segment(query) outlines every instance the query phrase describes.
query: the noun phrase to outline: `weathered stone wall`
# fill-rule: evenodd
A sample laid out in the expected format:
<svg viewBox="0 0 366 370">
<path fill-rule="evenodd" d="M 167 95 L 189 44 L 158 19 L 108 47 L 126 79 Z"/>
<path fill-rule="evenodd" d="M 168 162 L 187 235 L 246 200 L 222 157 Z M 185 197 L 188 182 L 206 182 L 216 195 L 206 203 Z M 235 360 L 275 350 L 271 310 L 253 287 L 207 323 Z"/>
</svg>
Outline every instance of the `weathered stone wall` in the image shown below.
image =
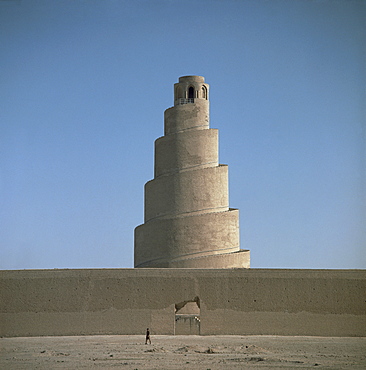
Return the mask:
<svg viewBox="0 0 366 370">
<path fill-rule="evenodd" d="M 175 320 L 175 303 L 200 299 L 200 331 L 201 335 L 220 334 L 237 334 L 313 335 L 330 336 L 366 336 L 366 270 L 279 270 L 245 269 L 103 269 L 86 270 L 38 270 L 0 271 L 0 336 L 70 335 L 97 334 L 142 334 L 148 326 L 154 334 L 174 334 Z"/>
</svg>

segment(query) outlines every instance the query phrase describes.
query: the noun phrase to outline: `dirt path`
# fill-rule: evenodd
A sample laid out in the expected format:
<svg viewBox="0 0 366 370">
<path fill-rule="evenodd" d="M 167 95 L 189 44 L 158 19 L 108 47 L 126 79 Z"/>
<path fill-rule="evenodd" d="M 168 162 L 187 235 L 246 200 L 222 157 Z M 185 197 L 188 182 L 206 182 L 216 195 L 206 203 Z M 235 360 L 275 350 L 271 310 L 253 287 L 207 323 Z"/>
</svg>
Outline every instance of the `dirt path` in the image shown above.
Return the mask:
<svg viewBox="0 0 366 370">
<path fill-rule="evenodd" d="M 333 369 L 366 369 L 366 338 L 303 337 L 259 336 L 152 336 L 152 345 L 144 345 L 144 336 L 112 336 L 40 337 L 18 338 L 0 338 L 1 355 L 0 360 L 0 369 L 113 369 L 117 368 L 126 369 L 199 369 L 210 370 L 229 369 L 253 369 L 257 368 L 278 369 L 306 369 L 313 368 L 320 369 L 324 368 Z"/>
</svg>

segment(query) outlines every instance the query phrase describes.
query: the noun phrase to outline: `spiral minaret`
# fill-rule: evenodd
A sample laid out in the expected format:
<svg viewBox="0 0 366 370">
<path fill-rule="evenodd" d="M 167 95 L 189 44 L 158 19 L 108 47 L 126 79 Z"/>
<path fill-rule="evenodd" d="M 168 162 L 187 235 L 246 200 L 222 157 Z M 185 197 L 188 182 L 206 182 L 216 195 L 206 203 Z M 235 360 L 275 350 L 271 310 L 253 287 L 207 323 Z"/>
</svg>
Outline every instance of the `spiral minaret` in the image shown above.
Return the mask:
<svg viewBox="0 0 366 370">
<path fill-rule="evenodd" d="M 186 76 L 179 78 L 179 83 L 174 84 L 174 106 L 164 112 L 164 135 L 155 141 L 155 160 L 154 179 L 145 184 L 145 211 L 144 224 L 135 228 L 135 240 L 134 263 L 135 267 L 179 268 L 249 268 L 250 264 L 249 250 L 241 250 L 239 246 L 239 210 L 229 208 L 228 185 L 228 166 L 218 163 L 218 129 L 209 129 L 209 86 L 201 76 Z"/>
</svg>

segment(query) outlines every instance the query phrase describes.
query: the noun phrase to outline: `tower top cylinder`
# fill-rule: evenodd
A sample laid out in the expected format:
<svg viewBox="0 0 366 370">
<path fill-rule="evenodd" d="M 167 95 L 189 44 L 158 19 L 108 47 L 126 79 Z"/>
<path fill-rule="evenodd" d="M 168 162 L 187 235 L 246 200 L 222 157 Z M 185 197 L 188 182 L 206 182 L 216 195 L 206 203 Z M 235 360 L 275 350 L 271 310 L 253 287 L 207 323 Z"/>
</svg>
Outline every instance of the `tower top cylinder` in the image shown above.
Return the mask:
<svg viewBox="0 0 366 370">
<path fill-rule="evenodd" d="M 194 103 L 196 99 L 204 100 L 208 100 L 209 85 L 205 83 L 204 77 L 200 76 L 184 76 L 179 78 L 179 82 L 174 85 L 174 105 L 186 104 L 190 103 Z"/>
</svg>

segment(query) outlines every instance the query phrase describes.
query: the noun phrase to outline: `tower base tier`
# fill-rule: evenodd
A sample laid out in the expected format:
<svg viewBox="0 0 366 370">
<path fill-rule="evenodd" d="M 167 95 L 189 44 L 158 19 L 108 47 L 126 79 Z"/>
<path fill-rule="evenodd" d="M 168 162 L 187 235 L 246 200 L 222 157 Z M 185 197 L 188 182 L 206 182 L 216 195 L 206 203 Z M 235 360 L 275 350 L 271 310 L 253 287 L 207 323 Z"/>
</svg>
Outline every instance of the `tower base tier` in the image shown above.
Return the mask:
<svg viewBox="0 0 366 370">
<path fill-rule="evenodd" d="M 241 251 L 239 247 L 239 212 L 236 208 L 221 212 L 216 212 L 182 217 L 154 219 L 135 228 L 135 267 L 179 267 L 202 268 L 224 268 L 249 267 L 249 251 Z"/>
<path fill-rule="evenodd" d="M 151 268 L 212 268 L 217 269 L 240 268 L 250 268 L 250 250 L 239 250 L 239 251 L 230 253 L 207 255 L 202 257 L 190 258 L 177 258 L 176 260 L 162 261 L 151 262 L 149 265 L 142 267 Z"/>
</svg>

